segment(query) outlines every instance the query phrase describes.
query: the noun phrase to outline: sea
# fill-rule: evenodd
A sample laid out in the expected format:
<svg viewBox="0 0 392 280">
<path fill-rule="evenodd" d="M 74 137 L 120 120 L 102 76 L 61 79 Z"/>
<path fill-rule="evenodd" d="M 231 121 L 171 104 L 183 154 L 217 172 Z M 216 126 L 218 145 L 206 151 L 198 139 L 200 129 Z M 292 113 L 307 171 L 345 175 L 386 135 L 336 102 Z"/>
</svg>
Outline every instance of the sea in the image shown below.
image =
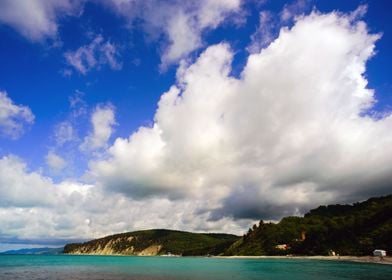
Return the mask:
<svg viewBox="0 0 392 280">
<path fill-rule="evenodd" d="M 225 280 L 229 279 L 244 280 L 260 279 L 273 280 L 277 279 L 300 280 L 308 279 L 317 280 L 379 279 L 392 280 L 392 266 L 388 265 L 337 261 L 324 261 L 300 259 L 228 259 L 193 257 L 143 257 L 121 256 L 82 256 L 60 255 L 0 255 L 0 279 L 24 280 L 45 279 L 129 279 L 152 280 L 150 279 L 164 280 L 168 279 L 173 280 L 180 279 Z"/>
</svg>

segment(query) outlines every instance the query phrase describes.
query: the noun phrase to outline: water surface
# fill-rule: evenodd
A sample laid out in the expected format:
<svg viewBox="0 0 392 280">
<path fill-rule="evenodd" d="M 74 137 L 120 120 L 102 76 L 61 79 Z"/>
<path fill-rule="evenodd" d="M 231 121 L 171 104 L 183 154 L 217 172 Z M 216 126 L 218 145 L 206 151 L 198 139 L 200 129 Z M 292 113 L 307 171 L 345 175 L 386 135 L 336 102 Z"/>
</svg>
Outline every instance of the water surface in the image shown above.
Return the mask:
<svg viewBox="0 0 392 280">
<path fill-rule="evenodd" d="M 30 255 L 0 255 L 0 279 L 74 279 L 78 280 L 85 279 L 132 279 L 149 280 L 153 279 L 162 280 L 193 279 L 213 280 L 234 279 L 239 280 L 266 279 L 270 280 L 283 279 L 301 280 L 306 279 L 320 280 L 329 279 L 333 280 L 348 279 L 369 279 L 392 280 L 392 266 L 388 265 L 331 261 L 287 259 L 231 259 L 197 258 L 145 257 L 111 256 L 81 256 L 59 255 L 48 256 Z"/>
</svg>

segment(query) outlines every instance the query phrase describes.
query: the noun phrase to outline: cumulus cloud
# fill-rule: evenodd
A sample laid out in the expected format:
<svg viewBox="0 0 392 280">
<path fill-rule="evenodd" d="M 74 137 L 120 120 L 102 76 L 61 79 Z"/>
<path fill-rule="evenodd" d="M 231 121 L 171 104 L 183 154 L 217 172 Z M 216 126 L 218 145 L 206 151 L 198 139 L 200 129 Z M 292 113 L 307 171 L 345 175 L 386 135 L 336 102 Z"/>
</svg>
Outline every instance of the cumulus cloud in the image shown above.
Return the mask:
<svg viewBox="0 0 392 280">
<path fill-rule="evenodd" d="M 56 173 L 59 172 L 64 169 L 66 165 L 66 161 L 60 156 L 53 151 L 49 151 L 45 159 L 46 159 L 46 163 L 50 169 Z"/>
<path fill-rule="evenodd" d="M 73 221 L 71 212 L 75 210 L 74 204 L 82 203 L 82 198 L 86 196 L 91 186 L 84 185 L 70 182 L 63 182 L 55 185 L 51 179 L 43 176 L 39 173 L 34 171 L 29 171 L 26 165 L 20 158 L 10 155 L 0 159 L 0 226 L 2 229 L 0 235 L 0 239 L 9 236 L 22 239 L 32 239 L 36 237 L 55 238 L 61 238 L 67 234 L 64 229 L 72 222 L 75 227 L 73 230 L 76 234 L 84 224 L 84 217 L 78 217 L 76 214 Z M 82 225 L 77 225 L 80 221 Z"/>
<path fill-rule="evenodd" d="M 34 122 L 34 116 L 30 109 L 26 106 L 20 105 L 15 104 L 8 96 L 6 92 L 0 91 L 0 133 L 4 136 L 9 137 L 15 139 L 19 138 L 23 133 L 26 127 Z"/>
<path fill-rule="evenodd" d="M 177 203 L 164 198 L 147 199 L 142 201 L 135 201 L 118 194 L 106 192 L 96 186 L 68 181 L 57 183 L 37 172 L 28 170 L 27 166 L 21 159 L 11 155 L 0 159 L 0 242 L 15 242 L 22 243 L 43 242 L 60 244 L 76 238 L 83 239 L 96 238 L 120 232 L 150 228 L 192 229 L 198 231 L 216 231 L 241 233 L 243 228 L 249 225 L 250 221 L 235 222 L 227 218 L 217 222 L 207 221 L 207 213 L 195 215 L 195 208 L 205 203 L 201 200 L 184 200 Z"/>
<path fill-rule="evenodd" d="M 51 204 L 54 197 L 48 190 L 51 185 L 51 180 L 42 178 L 39 173 L 31 172 L 30 174 L 27 170 L 26 164 L 18 158 L 14 156 L 7 156 L 0 159 L 0 207 L 15 206 L 19 207 L 42 206 L 47 206 Z"/>
<path fill-rule="evenodd" d="M 211 29 L 215 29 L 229 18 L 229 15 L 240 12 L 241 8 L 241 0 L 232 0 L 216 1 L 212 0 L 192 1 L 137 1 L 123 1 L 111 0 L 111 7 L 119 14 L 127 18 L 130 23 L 140 21 L 142 26 L 152 40 L 159 40 L 163 36 L 165 41 L 161 57 L 163 67 L 175 63 L 203 45 L 202 37 L 203 33 Z"/>
<path fill-rule="evenodd" d="M 85 137 L 84 142 L 80 146 L 81 149 L 85 151 L 92 150 L 105 147 L 110 137 L 113 132 L 113 126 L 116 124 L 115 117 L 114 107 L 111 105 L 104 106 L 97 106 L 91 116 L 91 120 L 92 130 L 89 135 Z"/>
<path fill-rule="evenodd" d="M 260 52 L 249 56 L 244 69 L 239 79 L 230 76 L 233 53 L 227 44 L 219 44 L 208 48 L 193 65 L 179 68 L 177 84 L 161 96 L 152 127 L 141 127 L 127 139 L 118 138 L 108 150 L 108 159 L 90 162 L 91 173 L 97 180 L 97 184 L 110 191 L 122 193 L 134 199 L 162 196 L 174 200 L 181 198 L 203 199 L 206 203 L 199 208 L 200 213 L 208 212 L 211 220 L 218 220 L 224 217 L 277 219 L 283 215 L 300 214 L 310 208 L 324 203 L 353 201 L 390 192 L 391 170 L 392 118 L 389 114 L 376 120 L 366 113 L 376 101 L 373 90 L 367 88 L 367 81 L 364 75 L 366 63 L 374 53 L 375 43 L 381 36 L 369 33 L 365 23 L 347 15 L 336 12 L 325 14 L 314 12 L 307 16 L 297 17 L 293 28 L 282 28 L 278 38 Z"/>
<path fill-rule="evenodd" d="M 67 63 L 80 73 L 84 75 L 89 71 L 93 69 L 98 68 L 98 69 L 104 65 L 108 65 L 111 69 L 115 70 L 119 70 L 122 68 L 122 64 L 119 60 L 119 54 L 118 47 L 110 42 L 105 40 L 100 34 L 89 44 L 81 47 L 74 51 L 69 51 L 64 54 Z"/>
<path fill-rule="evenodd" d="M 8 25 L 15 29 L 24 36 L 33 41 L 40 41 L 47 37 L 54 37 L 57 35 L 58 27 L 58 22 L 61 17 L 65 15 L 69 15 L 77 13 L 80 10 L 82 1 L 64 0 L 54 0 L 50 1 L 42 0 L 31 0 L 27 1 L 23 0 L 4 0 L 0 2 L 0 23 Z"/>
</svg>

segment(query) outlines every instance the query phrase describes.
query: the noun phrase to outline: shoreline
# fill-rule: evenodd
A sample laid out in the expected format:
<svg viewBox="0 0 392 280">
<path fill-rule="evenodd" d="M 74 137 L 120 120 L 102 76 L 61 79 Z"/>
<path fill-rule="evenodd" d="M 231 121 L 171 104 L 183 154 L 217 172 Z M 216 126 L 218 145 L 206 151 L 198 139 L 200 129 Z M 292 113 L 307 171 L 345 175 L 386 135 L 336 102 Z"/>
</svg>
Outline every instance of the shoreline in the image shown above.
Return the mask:
<svg viewBox="0 0 392 280">
<path fill-rule="evenodd" d="M 352 262 L 369 263 L 389 265 L 392 265 L 392 256 L 383 257 L 381 260 L 380 257 L 370 256 L 212 256 L 212 258 L 236 259 L 295 259 L 314 260 L 337 261 L 347 261 Z"/>
<path fill-rule="evenodd" d="M 370 256 L 293 256 L 290 255 L 286 256 L 210 256 L 207 258 L 234 259 L 296 259 L 311 260 L 334 261 L 340 261 L 366 263 L 380 264 L 387 265 L 392 265 L 392 256 L 385 256 L 381 261 L 380 257 Z M 202 257 L 207 257 L 205 256 L 183 256 L 175 255 L 171 256 L 159 255 L 153 255 L 155 256 L 147 255 L 144 256 L 140 255 L 135 255 L 113 254 L 64 254 L 62 255 L 79 256 L 114 256 L 125 257 L 129 256 L 134 257 L 158 257 L 173 258 Z"/>
</svg>

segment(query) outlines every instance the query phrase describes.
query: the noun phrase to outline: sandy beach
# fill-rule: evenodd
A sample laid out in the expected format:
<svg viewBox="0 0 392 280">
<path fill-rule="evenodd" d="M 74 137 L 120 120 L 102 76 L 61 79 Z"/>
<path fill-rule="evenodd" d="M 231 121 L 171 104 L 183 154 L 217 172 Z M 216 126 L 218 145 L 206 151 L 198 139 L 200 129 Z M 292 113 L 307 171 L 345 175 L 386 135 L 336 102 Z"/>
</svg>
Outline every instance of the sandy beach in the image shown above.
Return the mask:
<svg viewBox="0 0 392 280">
<path fill-rule="evenodd" d="M 348 261 L 355 262 L 370 263 L 383 264 L 392 265 L 392 256 L 383 257 L 381 260 L 380 257 L 368 256 L 312 256 L 216 256 L 216 258 L 240 259 L 244 258 L 251 259 L 311 259 L 315 260 L 336 261 Z"/>
</svg>

